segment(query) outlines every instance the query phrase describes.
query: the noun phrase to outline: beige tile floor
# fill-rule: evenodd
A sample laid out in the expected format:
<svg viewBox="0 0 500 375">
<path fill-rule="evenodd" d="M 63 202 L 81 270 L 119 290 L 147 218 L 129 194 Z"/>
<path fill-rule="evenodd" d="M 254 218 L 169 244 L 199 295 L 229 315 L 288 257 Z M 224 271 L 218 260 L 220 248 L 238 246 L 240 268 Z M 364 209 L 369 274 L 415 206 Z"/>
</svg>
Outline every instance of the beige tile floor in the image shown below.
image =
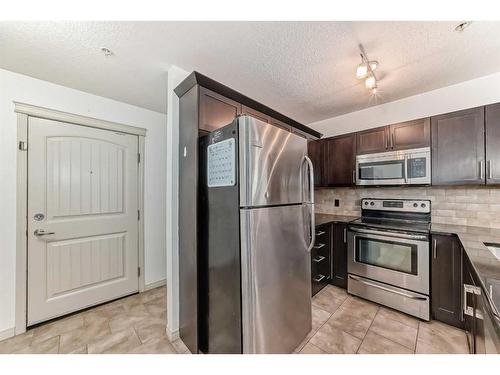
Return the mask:
<svg viewBox="0 0 500 375">
<path fill-rule="evenodd" d="M 315 354 L 338 353 L 464 353 L 468 352 L 466 337 L 463 331 L 438 322 L 426 323 L 406 315 L 347 294 L 345 290 L 330 285 L 313 298 L 313 329 L 295 352 Z M 163 287 L 115 301 L 57 320 L 36 327 L 23 334 L 0 342 L 0 353 L 124 353 L 162 353 L 167 354 L 190 353 L 181 340 L 170 342 L 165 334 L 166 310 L 166 291 Z"/>
<path fill-rule="evenodd" d="M 347 353 L 370 354 L 435 354 L 439 353 L 448 354 L 464 354 L 468 353 L 467 339 L 464 331 L 436 321 L 426 322 L 396 311 L 347 294 L 345 290 L 332 286 L 328 286 L 313 298 L 313 329 L 295 352 L 307 354 Z"/>
<path fill-rule="evenodd" d="M 130 296 L 57 320 L 36 327 L 23 334 L 0 342 L 0 353 L 97 353 L 154 353 L 177 354 L 187 353 L 188 350 L 181 340 L 170 342 L 165 334 L 166 314 L 166 291 L 164 286 L 143 293 Z"/>
</svg>

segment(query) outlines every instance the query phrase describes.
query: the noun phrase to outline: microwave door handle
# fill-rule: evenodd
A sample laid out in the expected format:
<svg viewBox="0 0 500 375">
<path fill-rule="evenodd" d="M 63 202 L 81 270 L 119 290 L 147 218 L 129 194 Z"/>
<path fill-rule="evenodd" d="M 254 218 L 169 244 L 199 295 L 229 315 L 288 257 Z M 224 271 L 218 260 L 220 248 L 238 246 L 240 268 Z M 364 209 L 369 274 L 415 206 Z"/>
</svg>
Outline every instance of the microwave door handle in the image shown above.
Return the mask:
<svg viewBox="0 0 500 375">
<path fill-rule="evenodd" d="M 314 196 L 314 171 L 313 164 L 310 158 L 306 154 L 305 159 L 309 168 L 309 188 L 310 196 L 308 204 L 310 207 L 310 221 L 311 237 L 311 241 L 307 249 L 307 253 L 311 251 L 314 245 L 316 237 L 315 222 Z"/>
<path fill-rule="evenodd" d="M 408 184 L 408 154 L 405 154 L 404 161 L 404 174 L 405 184 Z"/>
</svg>

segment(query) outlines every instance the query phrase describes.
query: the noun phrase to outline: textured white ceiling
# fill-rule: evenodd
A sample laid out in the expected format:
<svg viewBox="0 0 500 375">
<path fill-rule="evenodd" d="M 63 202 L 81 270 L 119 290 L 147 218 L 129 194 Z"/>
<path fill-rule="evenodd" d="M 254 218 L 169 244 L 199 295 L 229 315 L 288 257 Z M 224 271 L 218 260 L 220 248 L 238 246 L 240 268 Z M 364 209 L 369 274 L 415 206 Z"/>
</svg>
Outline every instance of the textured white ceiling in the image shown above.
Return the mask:
<svg viewBox="0 0 500 375">
<path fill-rule="evenodd" d="M 0 22 L 0 67 L 42 79 L 161 112 L 166 112 L 166 70 L 173 64 L 190 71 L 197 70 L 301 122 L 309 123 L 500 71 L 500 22 L 474 22 L 462 33 L 453 32 L 456 22 L 28 22 Z M 379 60 L 379 96 L 371 97 L 361 81 L 355 79 L 355 69 L 359 61 L 358 43 L 363 43 L 369 58 Z M 116 54 L 106 59 L 100 50 L 104 45 Z"/>
</svg>

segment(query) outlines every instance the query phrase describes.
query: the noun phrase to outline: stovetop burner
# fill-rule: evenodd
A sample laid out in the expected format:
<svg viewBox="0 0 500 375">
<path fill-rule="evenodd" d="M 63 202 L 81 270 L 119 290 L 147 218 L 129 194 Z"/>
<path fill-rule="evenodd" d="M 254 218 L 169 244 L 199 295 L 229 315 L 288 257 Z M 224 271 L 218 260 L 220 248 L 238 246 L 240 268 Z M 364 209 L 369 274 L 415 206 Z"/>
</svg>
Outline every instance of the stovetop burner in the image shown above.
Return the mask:
<svg viewBox="0 0 500 375">
<path fill-rule="evenodd" d="M 362 217 L 351 222 L 349 224 L 367 227 L 407 232 L 430 233 L 431 210 L 430 206 L 431 202 L 427 200 L 395 199 L 375 199 L 365 198 L 361 200 L 362 213 Z"/>
<path fill-rule="evenodd" d="M 402 231 L 408 232 L 429 233 L 430 231 L 430 223 L 428 222 L 405 220 L 390 219 L 367 217 L 362 217 L 350 222 L 352 224 L 367 227 L 383 228 L 384 229 Z"/>
</svg>

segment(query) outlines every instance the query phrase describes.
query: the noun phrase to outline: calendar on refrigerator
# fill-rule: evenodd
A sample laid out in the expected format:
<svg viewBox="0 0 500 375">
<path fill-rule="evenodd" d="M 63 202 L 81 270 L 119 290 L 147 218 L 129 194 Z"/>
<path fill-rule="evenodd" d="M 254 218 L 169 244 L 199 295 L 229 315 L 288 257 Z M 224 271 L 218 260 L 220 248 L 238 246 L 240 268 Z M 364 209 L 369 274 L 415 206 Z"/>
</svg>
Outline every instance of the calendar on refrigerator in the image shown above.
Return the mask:
<svg viewBox="0 0 500 375">
<path fill-rule="evenodd" d="M 212 144 L 207 147 L 207 165 L 208 187 L 213 187 L 234 186 L 236 182 L 236 171 L 235 138 L 230 138 L 223 141 Z"/>
</svg>

